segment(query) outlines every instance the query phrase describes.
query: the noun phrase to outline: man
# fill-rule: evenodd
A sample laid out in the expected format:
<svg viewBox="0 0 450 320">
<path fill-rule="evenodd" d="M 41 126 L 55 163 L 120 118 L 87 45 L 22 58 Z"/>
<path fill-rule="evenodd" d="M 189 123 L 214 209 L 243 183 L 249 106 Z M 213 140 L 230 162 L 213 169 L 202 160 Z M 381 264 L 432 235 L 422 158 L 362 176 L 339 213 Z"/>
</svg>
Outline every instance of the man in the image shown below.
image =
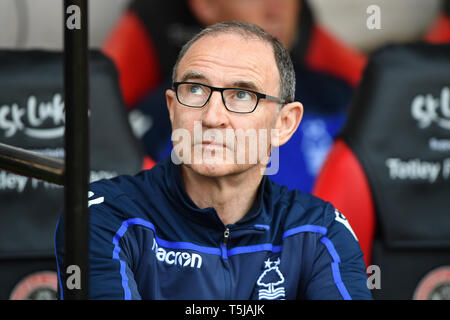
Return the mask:
<svg viewBox="0 0 450 320">
<path fill-rule="evenodd" d="M 254 25 L 236 22 L 218 24 L 205 29 L 183 47 L 173 71 L 174 86 L 165 93 L 174 135 L 174 154 L 151 169 L 133 177 L 123 176 L 91 184 L 90 229 L 90 298 L 98 299 L 370 299 L 362 254 L 355 236 L 345 219 L 331 205 L 311 196 L 279 186 L 263 174 L 271 149 L 288 141 L 299 125 L 303 111 L 302 105 L 294 100 L 295 77 L 289 55 L 278 40 Z M 255 132 L 259 151 L 256 161 L 249 161 L 253 153 L 252 142 L 240 149 L 239 135 Z M 57 227 L 56 246 L 59 268 L 63 265 L 62 221 Z"/>
<path fill-rule="evenodd" d="M 430 27 L 426 32 L 424 36 L 424 41 L 431 43 L 437 44 L 442 43 L 450 43 L 450 0 L 443 0 L 441 6 L 441 11 L 433 22 Z"/>
<path fill-rule="evenodd" d="M 224 21 L 243 21 L 258 25 L 279 39 L 291 54 L 297 79 L 296 88 L 296 97 L 304 106 L 303 124 L 286 144 L 279 148 L 280 168 L 270 176 L 274 181 L 291 189 L 299 189 L 303 192 L 311 192 L 317 176 L 335 138 L 344 124 L 353 88 L 357 83 L 365 62 L 365 56 L 344 45 L 317 22 L 308 2 L 304 0 L 196 0 L 174 1 L 133 0 L 103 48 L 106 54 L 114 60 L 119 70 L 123 95 L 130 109 L 130 120 L 148 155 L 156 161 L 166 158 L 172 148 L 170 122 L 165 102 L 165 90 L 171 86 L 172 67 L 183 44 L 203 27 Z"/>
</svg>

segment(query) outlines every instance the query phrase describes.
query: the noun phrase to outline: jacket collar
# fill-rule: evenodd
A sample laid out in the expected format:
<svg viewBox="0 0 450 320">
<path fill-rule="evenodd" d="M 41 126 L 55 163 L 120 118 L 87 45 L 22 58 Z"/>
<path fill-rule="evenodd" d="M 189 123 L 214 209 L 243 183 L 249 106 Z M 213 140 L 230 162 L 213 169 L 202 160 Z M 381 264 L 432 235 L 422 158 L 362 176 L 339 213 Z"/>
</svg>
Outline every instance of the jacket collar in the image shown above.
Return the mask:
<svg viewBox="0 0 450 320">
<path fill-rule="evenodd" d="M 213 207 L 201 209 L 195 204 L 186 191 L 181 172 L 181 165 L 174 164 L 170 156 L 163 163 L 166 172 L 165 177 L 165 184 L 173 205 L 178 212 L 196 223 L 222 230 L 226 228 Z M 254 227 L 254 226 L 269 225 L 271 219 L 268 208 L 271 190 L 271 181 L 264 175 L 257 192 L 257 195 L 253 204 L 245 216 L 233 225 L 228 226 L 231 228 L 237 228 L 242 229 Z"/>
</svg>

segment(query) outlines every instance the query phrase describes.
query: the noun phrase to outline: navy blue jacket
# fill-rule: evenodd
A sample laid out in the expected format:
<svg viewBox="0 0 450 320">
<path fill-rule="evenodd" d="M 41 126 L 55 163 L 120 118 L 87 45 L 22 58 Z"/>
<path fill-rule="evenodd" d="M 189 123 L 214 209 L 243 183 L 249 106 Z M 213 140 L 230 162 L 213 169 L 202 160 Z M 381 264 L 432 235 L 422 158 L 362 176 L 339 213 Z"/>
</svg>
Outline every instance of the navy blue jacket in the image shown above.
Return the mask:
<svg viewBox="0 0 450 320">
<path fill-rule="evenodd" d="M 135 176 L 120 176 L 110 180 L 102 180 L 91 184 L 89 201 L 90 217 L 90 298 L 95 299 L 372 299 L 371 294 L 366 284 L 367 278 L 362 252 L 352 230 L 343 216 L 328 203 L 308 194 L 303 194 L 278 185 L 265 176 L 262 181 L 255 202 L 247 214 L 237 223 L 224 226 L 214 208 L 199 209 L 186 193 L 181 176 L 181 168 L 168 158 L 149 170 L 141 172 Z M 55 240 L 60 288 L 66 282 L 63 270 L 63 223 L 61 219 L 57 226 Z"/>
</svg>

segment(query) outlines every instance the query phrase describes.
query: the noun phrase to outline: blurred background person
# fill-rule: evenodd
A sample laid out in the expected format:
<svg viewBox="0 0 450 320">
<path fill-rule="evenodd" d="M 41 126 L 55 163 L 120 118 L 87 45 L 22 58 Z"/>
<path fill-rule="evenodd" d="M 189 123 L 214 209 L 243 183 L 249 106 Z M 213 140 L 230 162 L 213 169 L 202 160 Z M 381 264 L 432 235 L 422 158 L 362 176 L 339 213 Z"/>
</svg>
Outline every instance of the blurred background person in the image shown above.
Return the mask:
<svg viewBox="0 0 450 320">
<path fill-rule="evenodd" d="M 262 26 L 274 30 L 290 50 L 296 65 L 298 82 L 308 78 L 303 84 L 298 83 L 299 100 L 303 102 L 307 113 L 327 104 L 320 100 L 329 101 L 327 95 L 341 93 L 345 96 L 358 84 L 365 61 L 351 46 L 367 54 L 387 43 L 406 43 L 423 39 L 432 43 L 450 43 L 450 1 L 432 0 L 305 0 L 296 2 L 287 2 L 278 9 L 269 1 L 259 7 L 272 8 L 265 18 L 256 23 L 263 24 L 266 20 L 275 25 L 276 17 L 283 16 L 279 9 L 290 5 L 296 15 L 285 18 L 292 26 L 294 19 L 297 23 L 293 37 L 284 36 L 281 27 Z M 171 71 L 170 65 L 176 56 L 179 46 L 207 20 L 215 16 L 207 11 L 195 15 L 196 7 L 211 7 L 213 1 L 158 1 L 97 0 L 89 2 L 89 43 L 91 49 L 103 49 L 115 62 L 121 78 L 121 91 L 134 121 L 136 133 L 143 139 L 149 152 L 160 157 L 170 150 L 170 138 L 165 132 L 170 130 L 165 121 L 167 115 L 158 111 L 162 104 L 152 103 L 150 99 L 158 99 L 157 90 L 171 85 L 167 78 Z M 47 0 L 0 0 L 0 50 L 26 51 L 30 50 L 61 51 L 63 47 L 63 14 L 61 1 Z M 334 136 L 321 134 L 328 129 L 321 113 L 320 121 L 308 121 L 306 112 L 300 133 L 306 138 L 292 150 L 301 155 L 301 147 L 311 149 L 316 145 L 329 146 Z M 381 10 L 381 29 L 369 30 L 366 26 L 368 5 L 378 5 Z M 12 220 L 15 227 L 10 223 L 0 224 L 10 232 L 20 233 L 24 228 L 24 220 L 18 215 L 5 214 L 3 218 Z M 22 261 L 19 266 L 10 267 L 2 257 L 0 275 L 19 284 L 13 274 L 25 267 Z M 219 7 L 225 5 L 218 14 L 230 20 L 230 13 L 236 14 L 238 9 L 230 2 L 217 0 L 215 6 Z M 0 205 L 11 201 L 10 192 L 6 188 L 11 183 L 3 178 L 0 190 Z M 7 238 L 0 242 L 1 246 L 17 255 L 17 245 Z M 323 158 L 327 148 L 315 148 L 315 152 L 308 153 L 311 159 Z M 32 239 L 34 243 L 42 243 L 54 237 L 51 232 Z M 5 299 L 13 296 L 7 286 L 2 286 L 1 297 Z M 264 11 L 253 8 L 246 13 L 249 19 Z M 311 84 L 325 83 L 330 85 L 321 91 Z M 34 249 L 29 251 L 35 260 L 41 254 Z M 312 170 L 320 170 L 319 161 L 313 161 Z M 248 6 L 257 4 L 258 0 L 243 0 Z M 0 109 L 10 103 L 0 98 Z M 5 128 L 0 126 L 0 137 L 5 138 Z M 24 270 L 19 279 L 28 280 L 27 274 Z M 298 167 L 305 164 L 295 163 L 291 168 Z M 29 197 L 22 201 L 29 204 Z M 6 84 L 12 80 L 5 77 Z M 339 103 L 334 103 L 331 110 Z M 147 139 L 154 136 L 154 141 Z M 33 265 L 33 272 L 38 270 Z"/>
</svg>

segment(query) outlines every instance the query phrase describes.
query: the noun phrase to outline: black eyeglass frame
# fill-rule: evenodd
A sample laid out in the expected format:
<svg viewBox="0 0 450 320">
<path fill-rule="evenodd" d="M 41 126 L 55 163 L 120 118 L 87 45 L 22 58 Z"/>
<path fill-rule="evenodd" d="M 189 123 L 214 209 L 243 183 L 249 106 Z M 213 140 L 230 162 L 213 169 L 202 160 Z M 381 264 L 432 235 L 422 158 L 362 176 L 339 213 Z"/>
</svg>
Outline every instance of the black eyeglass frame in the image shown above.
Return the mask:
<svg viewBox="0 0 450 320">
<path fill-rule="evenodd" d="M 179 103 L 188 107 L 195 108 L 203 108 L 209 101 L 214 91 L 217 91 L 221 93 L 222 100 L 224 105 L 227 110 L 234 113 L 245 114 L 251 113 L 255 111 L 259 103 L 260 99 L 264 99 L 276 102 L 282 105 L 286 104 L 287 102 L 277 97 L 272 96 L 248 89 L 240 88 L 222 88 L 211 86 L 201 83 L 186 81 L 181 82 L 174 82 L 172 88 L 176 95 L 177 99 Z M 257 99 L 256 103 L 254 107 L 251 111 L 243 112 L 236 111 L 230 110 L 227 106 L 223 93 L 226 90 L 235 90 L 244 91 L 252 93 L 256 95 Z M 199 85 L 209 88 L 211 90 L 209 95 L 204 104 L 200 106 L 194 106 L 186 104 L 181 102 L 178 96 L 178 86 L 182 84 L 186 84 Z"/>
</svg>

